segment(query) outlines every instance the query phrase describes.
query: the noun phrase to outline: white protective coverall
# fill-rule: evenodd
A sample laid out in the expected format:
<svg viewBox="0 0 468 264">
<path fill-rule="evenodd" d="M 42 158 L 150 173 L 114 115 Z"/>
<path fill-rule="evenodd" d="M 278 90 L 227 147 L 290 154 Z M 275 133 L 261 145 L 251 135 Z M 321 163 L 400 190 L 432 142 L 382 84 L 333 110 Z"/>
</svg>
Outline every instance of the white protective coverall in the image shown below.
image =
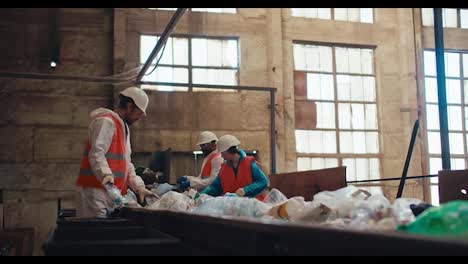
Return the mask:
<svg viewBox="0 0 468 264">
<path fill-rule="evenodd" d="M 116 112 L 105 108 L 99 108 L 91 112 L 90 116 L 92 121 L 91 121 L 88 132 L 91 148 L 89 154 L 89 160 L 92 171 L 100 182 L 105 175 L 112 175 L 112 172 L 107 162 L 105 155 L 111 143 L 114 132 L 114 124 L 113 120 L 107 117 L 97 117 L 98 115 L 107 114 L 111 114 L 119 121 L 123 131 L 127 131 L 125 139 L 126 153 L 125 157 L 127 164 L 127 186 L 136 193 L 140 189 L 145 187 L 143 180 L 136 175 L 134 166 L 131 162 L 130 130 L 127 125 Z M 77 217 L 107 217 L 109 208 L 113 208 L 114 204 L 104 189 L 91 188 L 85 187 L 78 187 L 76 200 L 77 204 Z"/>
<path fill-rule="evenodd" d="M 190 187 L 195 189 L 199 192 L 201 191 L 211 184 L 218 174 L 221 168 L 221 166 L 224 161 L 224 159 L 220 156 L 216 157 L 211 160 L 211 172 L 209 177 L 202 179 L 201 174 L 204 167 L 206 163 L 210 158 L 218 153 L 216 149 L 215 151 L 211 152 L 208 156 L 204 158 L 199 175 L 197 177 L 193 176 L 186 176 L 187 178 L 190 182 Z"/>
</svg>

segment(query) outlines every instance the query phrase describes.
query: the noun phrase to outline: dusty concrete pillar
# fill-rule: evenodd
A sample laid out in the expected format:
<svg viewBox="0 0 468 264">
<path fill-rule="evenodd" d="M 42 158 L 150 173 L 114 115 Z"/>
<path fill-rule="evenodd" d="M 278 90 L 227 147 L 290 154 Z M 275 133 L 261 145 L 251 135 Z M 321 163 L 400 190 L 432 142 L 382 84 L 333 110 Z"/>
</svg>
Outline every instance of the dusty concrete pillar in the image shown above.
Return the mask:
<svg viewBox="0 0 468 264">
<path fill-rule="evenodd" d="M 277 173 L 285 170 L 285 154 L 284 150 L 285 140 L 285 134 L 283 114 L 284 99 L 283 94 L 283 73 L 284 69 L 283 64 L 283 42 L 282 19 L 282 8 L 268 8 L 266 11 L 267 46 L 267 64 L 268 82 L 269 86 L 276 88 L 277 90 L 275 97 L 275 113 L 276 125 L 275 131 L 276 141 L 276 161 Z"/>
</svg>

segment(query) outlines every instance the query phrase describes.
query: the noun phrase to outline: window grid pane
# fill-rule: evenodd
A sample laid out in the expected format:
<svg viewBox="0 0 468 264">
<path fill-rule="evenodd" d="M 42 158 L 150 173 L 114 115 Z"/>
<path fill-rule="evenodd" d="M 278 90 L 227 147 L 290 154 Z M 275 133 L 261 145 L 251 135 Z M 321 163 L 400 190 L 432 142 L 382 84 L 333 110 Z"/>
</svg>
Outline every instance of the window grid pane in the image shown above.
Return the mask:
<svg viewBox="0 0 468 264">
<path fill-rule="evenodd" d="M 459 26 L 463 29 L 464 29 L 468 28 L 468 9 L 460 9 L 460 19 L 461 25 Z"/>
<path fill-rule="evenodd" d="M 446 76 L 447 76 L 446 83 L 447 112 L 449 131 L 449 139 L 451 158 L 451 167 L 453 170 L 466 169 L 466 160 L 468 157 L 468 147 L 466 143 L 468 139 L 468 88 L 466 79 L 468 71 L 468 53 L 453 51 L 447 51 L 444 53 Z M 429 158 L 429 170 L 430 174 L 438 174 L 438 171 L 442 169 L 442 165 L 440 143 L 440 130 L 439 121 L 438 100 L 437 79 L 431 76 L 436 76 L 435 59 L 435 52 L 431 50 L 424 50 L 424 72 L 425 76 L 424 83 L 424 87 L 426 110 L 426 123 L 427 129 L 432 130 L 427 132 L 427 139 Z M 448 10 L 444 8 L 444 27 L 457 27 L 457 21 L 452 18 L 456 15 L 456 9 Z M 438 177 L 430 178 L 432 202 L 438 205 Z M 461 18 L 466 13 L 460 10 Z M 432 13 L 434 9 L 430 9 Z"/>
<path fill-rule="evenodd" d="M 336 159 L 338 163 L 331 163 L 347 166 L 348 180 L 355 179 L 380 179 L 380 163 L 378 155 L 380 153 L 377 115 L 376 92 L 374 70 L 374 51 L 370 49 L 353 47 L 331 46 L 323 46 L 311 44 L 303 44 L 293 43 L 294 70 L 305 73 L 305 80 L 306 100 L 314 101 L 316 112 L 316 124 L 315 129 L 308 130 L 296 129 L 296 150 L 298 154 L 297 165 L 299 170 L 326 168 L 325 159 Z M 346 16 L 359 16 L 351 10 L 345 9 Z M 329 157 L 337 154 L 349 156 L 348 158 Z M 312 154 L 318 157 L 307 157 L 306 154 Z M 325 157 L 319 157 L 321 154 L 329 154 Z M 331 65 L 327 62 L 334 58 Z M 370 159 L 369 155 L 376 156 Z M 359 158 L 362 154 L 367 156 Z"/>
<path fill-rule="evenodd" d="M 373 8 L 333 8 L 334 16 L 334 20 L 341 21 L 354 22 L 369 23 L 373 23 Z M 330 20 L 331 18 L 332 8 L 291 8 L 291 16 L 295 17 L 299 17 L 317 19 L 326 19 Z"/>
<path fill-rule="evenodd" d="M 158 67 L 154 70 L 155 64 L 159 58 L 156 58 L 144 77 L 144 81 L 158 82 L 181 83 L 186 84 L 186 87 L 175 87 L 155 85 L 144 85 L 142 88 L 163 91 L 188 91 L 188 88 L 192 83 L 189 83 L 189 70 L 192 71 L 193 78 L 193 84 L 229 85 L 233 86 L 238 85 L 239 81 L 238 40 L 234 39 L 222 39 L 191 37 L 170 37 L 165 45 L 163 56 L 160 60 Z M 141 35 L 140 40 L 140 64 L 144 64 L 152 51 L 160 36 Z M 235 92 L 235 90 L 218 90 L 203 88 L 193 88 L 193 91 Z M 192 65 L 189 65 L 189 54 L 192 53 Z M 191 41 L 192 51 L 189 51 L 189 43 Z M 189 66 L 195 66 L 193 69 Z"/>
</svg>

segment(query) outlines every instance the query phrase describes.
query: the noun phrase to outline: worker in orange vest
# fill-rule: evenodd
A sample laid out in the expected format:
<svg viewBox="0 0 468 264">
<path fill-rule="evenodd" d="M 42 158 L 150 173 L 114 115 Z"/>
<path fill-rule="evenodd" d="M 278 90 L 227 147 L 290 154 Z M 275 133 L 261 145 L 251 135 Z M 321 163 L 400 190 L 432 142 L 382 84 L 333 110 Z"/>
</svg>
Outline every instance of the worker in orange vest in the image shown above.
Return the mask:
<svg viewBox="0 0 468 264">
<path fill-rule="evenodd" d="M 119 103 L 118 108 L 114 111 L 104 108 L 98 108 L 90 113 L 91 121 L 88 132 L 88 137 L 81 163 L 79 175 L 76 183 L 77 187 L 77 217 L 107 217 L 114 206 L 114 202 L 106 191 L 105 187 L 117 188 L 121 195 L 125 195 L 128 187 L 138 195 L 142 202 L 146 196 L 154 196 L 154 194 L 145 188 L 143 180 L 135 174 L 135 169 L 131 161 L 131 151 L 129 126 L 133 124 L 146 115 L 146 110 L 149 100 L 147 95 L 142 89 L 135 87 L 130 87 L 121 92 L 119 96 Z"/>
<path fill-rule="evenodd" d="M 234 193 L 241 197 L 254 197 L 262 201 L 265 199 L 264 190 L 268 187 L 268 182 L 267 178 L 256 162 L 254 157 L 248 156 L 246 154 L 243 150 L 239 148 L 240 142 L 237 138 L 231 135 L 225 135 L 218 140 L 218 149 L 225 161 L 222 165 L 219 174 L 210 185 L 201 192 L 212 196 L 219 196 L 228 193 Z"/>
<path fill-rule="evenodd" d="M 217 150 L 217 144 L 218 139 L 216 135 L 212 132 L 208 131 L 203 131 L 199 136 L 198 142 L 197 144 L 200 148 L 203 153 L 204 157 L 200 173 L 197 177 L 191 176 L 181 176 L 177 181 L 180 185 L 180 189 L 184 190 L 190 187 L 195 189 L 200 192 L 208 186 L 215 178 L 218 174 L 224 161 L 220 154 Z"/>
</svg>

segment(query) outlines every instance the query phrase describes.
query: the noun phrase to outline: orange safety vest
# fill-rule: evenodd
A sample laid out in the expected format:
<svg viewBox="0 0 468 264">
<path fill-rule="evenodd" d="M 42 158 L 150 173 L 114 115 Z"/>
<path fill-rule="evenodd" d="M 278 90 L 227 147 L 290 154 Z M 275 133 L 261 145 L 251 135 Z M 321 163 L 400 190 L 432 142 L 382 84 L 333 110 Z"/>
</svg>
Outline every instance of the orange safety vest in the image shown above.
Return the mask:
<svg viewBox="0 0 468 264">
<path fill-rule="evenodd" d="M 251 166 L 252 162 L 256 162 L 254 157 L 246 156 L 239 163 L 236 177 L 234 173 L 234 169 L 226 163 L 222 164 L 219 176 L 221 184 L 223 190 L 223 194 L 228 193 L 234 193 L 240 188 L 242 188 L 252 183 L 253 180 Z M 261 201 L 265 200 L 265 195 L 263 191 L 254 198 L 256 198 Z"/>
<path fill-rule="evenodd" d="M 122 195 L 126 195 L 127 166 L 125 158 L 126 150 L 125 145 L 124 132 L 119 121 L 112 114 L 104 114 L 97 117 L 108 117 L 112 119 L 114 123 L 115 130 L 112 138 L 112 142 L 105 156 L 108 164 L 114 177 L 114 185 L 121 191 Z M 89 159 L 89 153 L 91 146 L 88 138 L 82 158 L 80 168 L 79 176 L 76 183 L 76 186 L 97 188 L 104 189 L 104 188 L 101 182 L 94 174 L 90 166 Z"/>
<path fill-rule="evenodd" d="M 207 160 L 202 169 L 201 174 L 201 178 L 204 179 L 210 177 L 212 169 L 212 160 L 221 156 L 221 154 L 220 153 L 216 153 L 214 154 L 210 154 L 207 159 Z"/>
</svg>

